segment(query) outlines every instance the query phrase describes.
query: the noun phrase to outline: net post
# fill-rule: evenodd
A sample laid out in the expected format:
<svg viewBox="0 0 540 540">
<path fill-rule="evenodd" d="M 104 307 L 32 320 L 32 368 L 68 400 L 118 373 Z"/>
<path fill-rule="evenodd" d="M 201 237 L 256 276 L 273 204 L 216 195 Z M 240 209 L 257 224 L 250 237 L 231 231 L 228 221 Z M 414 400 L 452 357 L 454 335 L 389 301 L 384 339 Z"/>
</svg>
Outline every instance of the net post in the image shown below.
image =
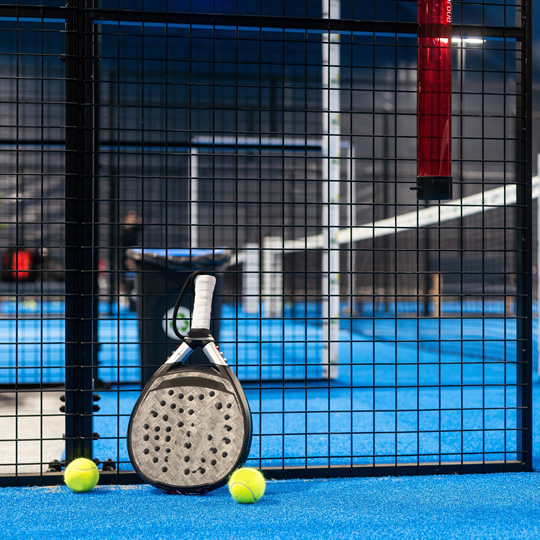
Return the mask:
<svg viewBox="0 0 540 540">
<path fill-rule="evenodd" d="M 243 266 L 243 311 L 247 314 L 258 314 L 260 310 L 260 304 L 259 300 L 260 292 L 260 272 L 259 245 L 255 243 L 247 243 L 244 249 Z"/>
<path fill-rule="evenodd" d="M 264 313 L 265 317 L 278 317 L 283 315 L 283 251 L 278 251 L 282 246 L 282 239 L 279 237 L 266 237 L 263 241 L 263 251 L 262 255 L 263 265 L 263 285 L 262 296 Z"/>
<path fill-rule="evenodd" d="M 436 318 L 440 317 L 442 311 L 441 296 L 443 275 L 439 273 L 434 273 L 431 277 L 431 285 L 430 289 L 429 294 L 432 299 L 432 304 L 431 315 Z"/>
<path fill-rule="evenodd" d="M 323 351 L 322 362 L 324 378 L 336 378 L 339 346 L 340 258 L 338 237 L 340 221 L 339 193 L 340 189 L 341 135 L 340 92 L 340 34 L 330 32 L 323 34 L 322 47 L 322 194 L 323 214 L 322 218 L 323 236 L 322 271 L 322 308 L 323 330 Z M 341 0 L 323 0 L 323 19 L 340 18 L 341 12 Z"/>
<path fill-rule="evenodd" d="M 515 294 L 516 274 L 512 273 L 507 275 L 507 282 L 506 286 L 507 290 L 510 289 L 510 293 L 508 295 L 508 290 L 505 298 L 505 315 L 509 316 L 515 313 L 514 306 Z"/>
</svg>

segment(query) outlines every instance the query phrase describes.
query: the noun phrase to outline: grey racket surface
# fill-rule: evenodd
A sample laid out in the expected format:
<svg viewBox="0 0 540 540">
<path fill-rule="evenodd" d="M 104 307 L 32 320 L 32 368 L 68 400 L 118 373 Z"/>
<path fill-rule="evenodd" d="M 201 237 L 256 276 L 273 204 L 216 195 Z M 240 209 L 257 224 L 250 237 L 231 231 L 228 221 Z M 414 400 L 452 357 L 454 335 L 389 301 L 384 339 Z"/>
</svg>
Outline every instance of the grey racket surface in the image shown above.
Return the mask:
<svg viewBox="0 0 540 540">
<path fill-rule="evenodd" d="M 223 484 L 231 473 L 246 460 L 246 439 L 250 438 L 249 427 L 245 420 L 245 404 L 228 378 L 212 373 L 211 369 L 190 368 L 186 367 L 179 373 L 168 374 L 153 381 L 146 397 L 135 410 L 130 425 L 130 443 L 132 462 L 139 474 L 148 481 L 168 491 L 198 492 Z"/>
</svg>

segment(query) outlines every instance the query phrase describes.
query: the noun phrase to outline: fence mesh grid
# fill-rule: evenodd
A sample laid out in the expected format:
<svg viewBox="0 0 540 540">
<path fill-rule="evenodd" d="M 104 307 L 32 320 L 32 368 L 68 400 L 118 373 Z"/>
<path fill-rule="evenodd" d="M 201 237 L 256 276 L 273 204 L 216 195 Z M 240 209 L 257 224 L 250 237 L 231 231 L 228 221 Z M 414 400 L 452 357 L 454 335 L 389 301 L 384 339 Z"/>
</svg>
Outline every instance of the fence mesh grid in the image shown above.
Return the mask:
<svg viewBox="0 0 540 540">
<path fill-rule="evenodd" d="M 417 2 L 409 1 L 198 2 L 74 0 L 12 3 L 0 6 L 0 85 L 0 243 L 2 262 L 0 289 L 0 476 L 2 485 L 58 483 L 64 462 L 83 455 L 100 461 L 103 482 L 137 482 L 125 445 L 129 416 L 143 385 L 179 344 L 171 331 L 172 307 L 190 270 L 212 270 L 218 277 L 212 331 L 245 388 L 253 412 L 254 440 L 248 462 L 275 477 L 526 470 L 532 467 L 531 409 L 532 359 L 532 203 L 530 99 L 530 2 L 505 0 L 453 3 L 452 110 L 453 200 L 437 203 L 416 199 L 417 53 Z M 181 329 L 189 328 L 190 297 L 179 311 Z"/>
</svg>

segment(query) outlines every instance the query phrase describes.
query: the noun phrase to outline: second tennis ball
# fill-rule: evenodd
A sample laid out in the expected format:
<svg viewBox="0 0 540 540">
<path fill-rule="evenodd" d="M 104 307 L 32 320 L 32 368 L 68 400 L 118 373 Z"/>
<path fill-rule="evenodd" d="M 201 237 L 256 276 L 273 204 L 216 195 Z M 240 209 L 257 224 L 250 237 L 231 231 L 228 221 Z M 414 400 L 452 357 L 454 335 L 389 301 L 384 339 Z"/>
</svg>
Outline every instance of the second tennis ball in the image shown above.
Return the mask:
<svg viewBox="0 0 540 540">
<path fill-rule="evenodd" d="M 85 492 L 91 490 L 98 483 L 99 477 L 99 472 L 94 462 L 85 458 L 78 458 L 71 462 L 66 468 L 64 474 L 64 481 L 73 492 Z"/>
<path fill-rule="evenodd" d="M 266 485 L 265 479 L 263 475 L 259 470 L 252 468 L 239 468 L 230 477 L 228 485 L 230 492 L 235 501 L 245 504 L 254 503 L 258 501 L 264 494 Z"/>
</svg>

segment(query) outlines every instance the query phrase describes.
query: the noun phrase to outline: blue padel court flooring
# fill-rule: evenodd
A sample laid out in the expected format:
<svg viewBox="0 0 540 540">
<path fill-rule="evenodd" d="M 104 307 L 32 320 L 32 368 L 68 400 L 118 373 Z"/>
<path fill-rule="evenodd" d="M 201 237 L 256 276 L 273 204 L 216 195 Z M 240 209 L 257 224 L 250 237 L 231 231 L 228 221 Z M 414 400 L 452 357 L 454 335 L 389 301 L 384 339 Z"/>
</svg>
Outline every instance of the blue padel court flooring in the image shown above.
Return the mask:
<svg viewBox="0 0 540 540">
<path fill-rule="evenodd" d="M 353 317 L 343 317 L 340 321 L 338 382 L 356 385 L 413 385 L 438 384 L 441 380 L 448 384 L 515 384 L 516 374 L 516 319 L 504 317 L 499 305 L 480 303 L 473 312 L 448 305 L 442 318 L 425 318 L 390 312 L 373 313 L 366 309 Z M 230 365 L 236 366 L 240 380 L 315 380 L 323 378 L 323 346 L 325 342 L 319 306 L 301 304 L 286 308 L 283 318 L 268 318 L 244 313 L 239 307 L 226 305 L 222 308 L 219 343 Z M 4 302 L 1 309 L 0 330 L 0 349 L 4 360 L 0 369 L 0 384 L 37 384 L 64 383 L 65 323 L 62 302 L 19 304 Z M 140 379 L 139 336 L 136 314 L 127 310 L 107 315 L 105 305 L 101 305 L 98 323 L 98 348 L 99 378 L 105 382 L 122 383 L 137 383 Z M 172 344 L 161 348 L 169 354 L 175 348 Z M 156 366 L 166 359 L 152 358 Z"/>
<path fill-rule="evenodd" d="M 355 316 L 341 319 L 338 377 L 330 381 L 323 380 L 322 359 L 323 338 L 320 309 L 311 305 L 286 306 L 284 317 L 271 319 L 243 313 L 238 306 L 223 306 L 219 344 L 230 364 L 235 367 L 245 387 L 254 418 L 254 437 L 249 464 L 259 466 L 341 466 L 408 463 L 420 456 L 421 462 L 443 462 L 515 460 L 519 421 L 516 351 L 516 320 L 502 316 L 503 306 L 483 304 L 472 311 L 447 304 L 445 318 L 412 318 L 402 306 L 399 312 L 374 312 L 367 307 Z M 108 316 L 102 305 L 98 328 L 99 379 L 113 386 L 101 391 L 100 411 L 94 415 L 94 429 L 101 437 L 94 444 L 95 456 L 102 460 L 111 458 L 122 468 L 131 468 L 124 439 L 130 414 L 140 391 L 140 365 L 137 315 L 126 310 Z M 5 361 L 0 371 L 0 383 L 62 383 L 64 379 L 65 324 L 60 303 L 11 306 L 8 302 L 2 306 L 4 318 L 0 320 L 0 339 Z M 156 365 L 166 360 L 157 358 Z M 249 382 L 263 380 L 264 384 Z"/>
<path fill-rule="evenodd" d="M 50 488 L 7 488 L 0 490 L 0 518 L 3 522 L 2 539 L 56 539 L 187 539 L 238 540 L 347 539 L 464 539 L 475 538 L 498 539 L 533 539 L 540 537 L 540 476 L 536 473 L 391 478 L 358 478 L 269 481 L 263 498 L 256 505 L 241 505 L 234 502 L 225 487 L 202 496 L 181 496 L 167 495 L 148 485 L 126 486 L 98 486 L 88 493 L 74 494 L 65 486 Z"/>
</svg>

